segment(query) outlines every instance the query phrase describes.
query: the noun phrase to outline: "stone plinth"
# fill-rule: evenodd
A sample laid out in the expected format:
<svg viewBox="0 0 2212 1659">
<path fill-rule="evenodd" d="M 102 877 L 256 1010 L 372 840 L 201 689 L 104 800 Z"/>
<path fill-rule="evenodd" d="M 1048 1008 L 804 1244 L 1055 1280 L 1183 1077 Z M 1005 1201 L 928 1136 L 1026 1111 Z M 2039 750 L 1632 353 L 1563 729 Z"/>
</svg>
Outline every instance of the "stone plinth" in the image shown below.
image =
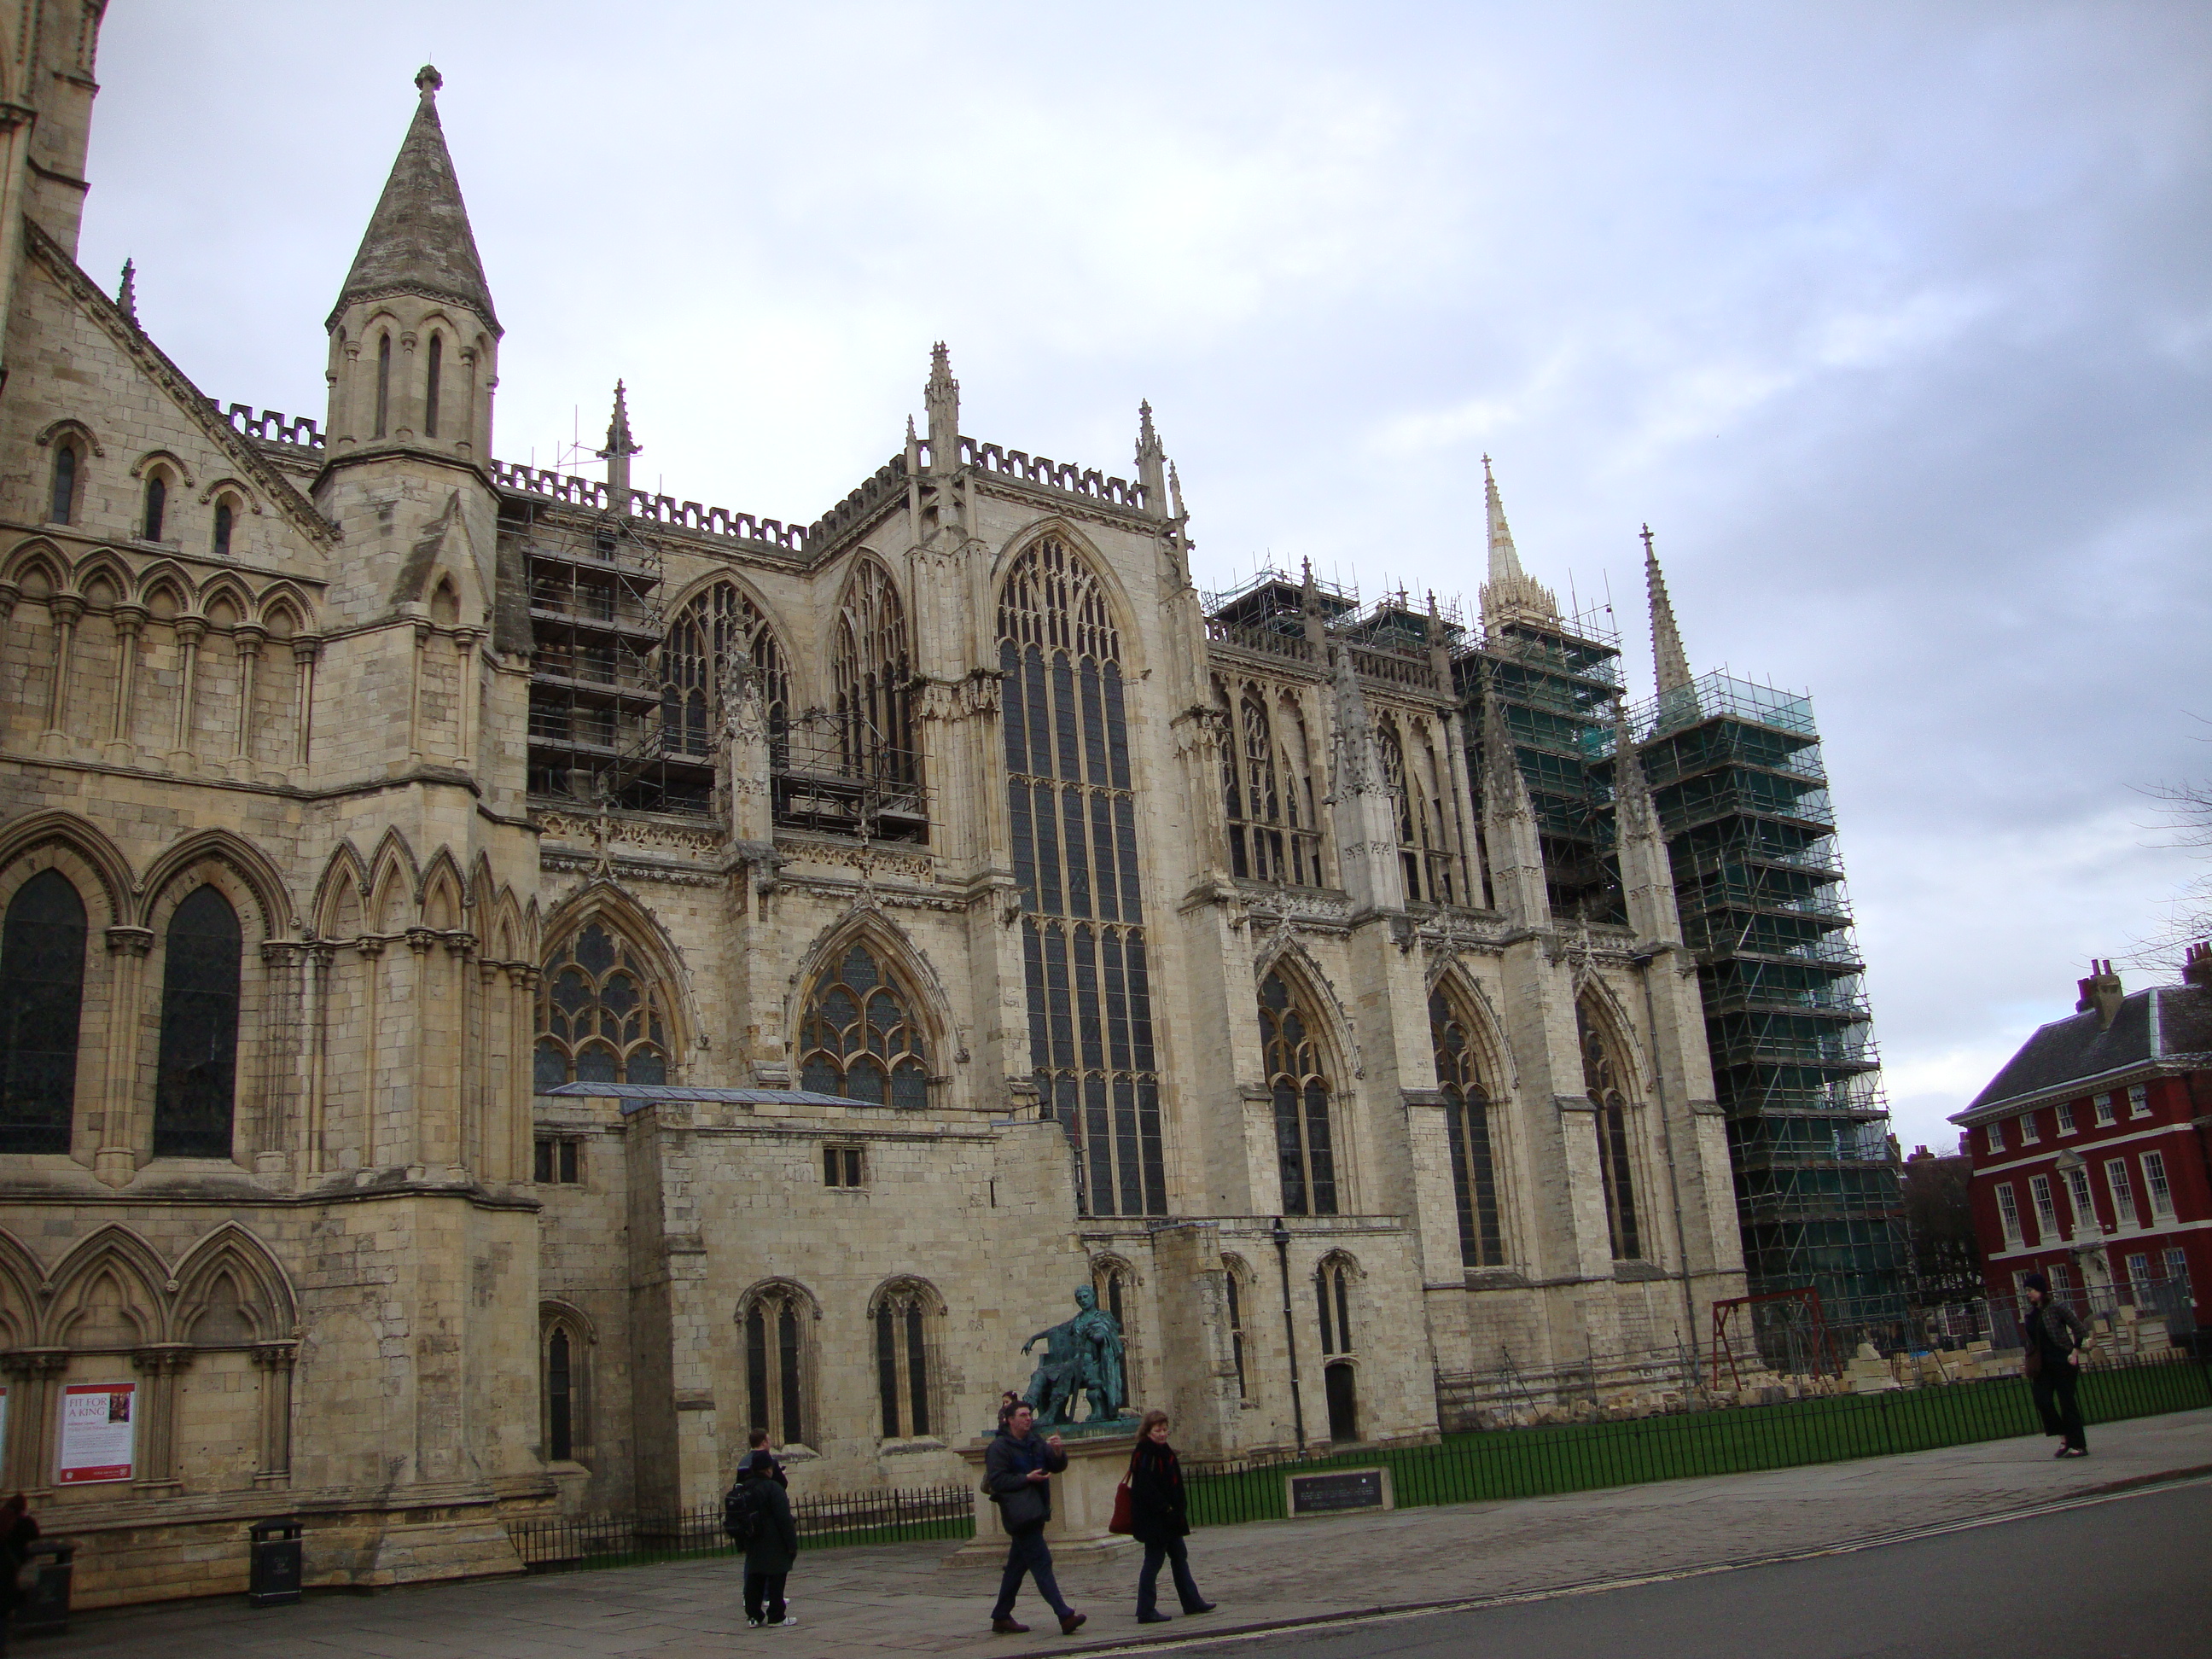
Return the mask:
<svg viewBox="0 0 2212 1659">
<path fill-rule="evenodd" d="M 1066 1470 L 1052 1477 L 1052 1515 L 1043 1531 L 1055 1559 L 1104 1559 L 1135 1547 L 1134 1539 L 1109 1533 L 1116 1489 L 1127 1469 L 1136 1437 L 1131 1432 L 1065 1438 L 1063 1447 L 1069 1461 Z M 945 1565 L 996 1567 L 1003 1563 L 1009 1541 L 998 1504 L 981 1491 L 988 1438 L 979 1438 L 957 1450 L 967 1466 L 975 1499 L 975 1538 L 945 1560 Z"/>
</svg>

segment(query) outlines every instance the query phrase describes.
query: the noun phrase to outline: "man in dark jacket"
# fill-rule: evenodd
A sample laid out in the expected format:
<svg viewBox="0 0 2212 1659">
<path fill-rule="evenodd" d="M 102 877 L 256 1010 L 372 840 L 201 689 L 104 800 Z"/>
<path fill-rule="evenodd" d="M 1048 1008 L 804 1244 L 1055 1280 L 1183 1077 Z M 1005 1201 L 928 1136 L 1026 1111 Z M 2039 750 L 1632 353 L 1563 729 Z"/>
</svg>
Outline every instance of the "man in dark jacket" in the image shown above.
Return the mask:
<svg viewBox="0 0 2212 1659">
<path fill-rule="evenodd" d="M 2033 1395 L 2047 1436 L 2063 1437 L 2057 1459 L 2087 1456 L 2083 1419 L 2075 1398 L 2081 1350 L 2091 1336 L 2087 1324 L 2071 1309 L 2051 1300 L 2047 1277 L 2038 1271 L 2025 1274 L 2021 1284 L 2030 1309 L 2023 1335 Z"/>
<path fill-rule="evenodd" d="M 1042 1439 L 1034 1434 L 1034 1413 L 1027 1403 L 1014 1406 L 985 1454 L 985 1486 L 991 1498 L 1000 1504 L 1002 1520 L 1010 1536 L 1010 1548 L 991 1625 L 994 1634 L 1024 1634 L 1029 1628 L 1012 1619 L 1014 1602 L 1024 1576 L 1033 1577 L 1037 1589 L 1057 1614 L 1063 1634 L 1072 1634 L 1086 1619 L 1066 1604 L 1059 1589 L 1043 1529 L 1051 1515 L 1049 1477 L 1068 1468 L 1060 1436 Z"/>
<path fill-rule="evenodd" d="M 742 1488 L 756 1518 L 745 1555 L 744 1605 L 748 1621 L 754 1627 L 797 1626 L 798 1620 L 788 1613 L 785 1596 L 787 1577 L 795 1564 L 799 1541 L 788 1498 L 775 1476 L 775 1459 L 764 1449 L 750 1454 L 741 1474 Z"/>
</svg>

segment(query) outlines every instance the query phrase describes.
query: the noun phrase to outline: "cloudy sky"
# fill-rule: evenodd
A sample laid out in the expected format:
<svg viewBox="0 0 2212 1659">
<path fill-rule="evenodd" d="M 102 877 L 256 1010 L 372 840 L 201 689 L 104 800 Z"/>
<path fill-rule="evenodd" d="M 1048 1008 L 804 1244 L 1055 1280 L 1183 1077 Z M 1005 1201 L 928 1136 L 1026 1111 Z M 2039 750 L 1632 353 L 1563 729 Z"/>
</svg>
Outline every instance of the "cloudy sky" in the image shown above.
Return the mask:
<svg viewBox="0 0 2212 1659">
<path fill-rule="evenodd" d="M 550 465 L 579 433 L 595 445 L 617 374 L 631 386 L 641 478 L 679 496 L 804 521 L 895 451 L 936 338 L 951 342 L 969 434 L 1126 474 L 1139 398 L 1151 398 L 1187 487 L 1202 585 L 1225 586 L 1263 560 L 1472 599 L 1482 570 L 1480 455 L 1493 454 L 1524 561 L 1541 580 L 1615 601 L 1638 685 L 1649 690 L 1637 526 L 1654 526 L 1694 662 L 1814 692 L 1901 1137 L 1947 1140 L 1943 1122 L 2037 1023 L 2066 1013 L 2087 957 L 2124 954 L 2191 872 L 2142 787 L 2212 771 L 2212 10 L 2198 4 L 1231 5 L 470 3 L 384 0 L 375 13 L 283 0 L 133 0 L 108 11 L 82 259 L 104 280 L 135 256 L 145 324 L 210 396 L 321 416 L 322 325 L 412 109 L 414 70 L 433 58 L 447 80 L 441 106 L 503 324 L 498 452 Z"/>
</svg>

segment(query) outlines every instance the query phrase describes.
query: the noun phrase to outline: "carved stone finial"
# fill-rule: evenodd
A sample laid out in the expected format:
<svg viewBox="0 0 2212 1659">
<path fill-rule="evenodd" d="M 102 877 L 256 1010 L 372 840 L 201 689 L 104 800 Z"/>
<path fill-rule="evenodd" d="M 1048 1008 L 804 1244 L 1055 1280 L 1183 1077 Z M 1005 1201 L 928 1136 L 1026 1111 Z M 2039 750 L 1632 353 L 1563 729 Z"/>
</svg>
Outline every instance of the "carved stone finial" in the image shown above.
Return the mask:
<svg viewBox="0 0 2212 1659">
<path fill-rule="evenodd" d="M 135 287 L 135 260 L 127 257 L 121 270 L 120 280 L 117 298 L 117 305 L 135 326 L 138 321 Z"/>
<path fill-rule="evenodd" d="M 418 71 L 413 81 L 422 97 L 427 100 L 434 98 L 443 84 L 443 77 L 432 65 L 425 64 Z"/>
<path fill-rule="evenodd" d="M 957 470 L 960 461 L 958 441 L 959 404 L 959 382 L 950 374 L 948 346 L 940 340 L 933 346 L 930 375 L 925 387 L 925 407 L 933 471 L 947 475 Z"/>
</svg>

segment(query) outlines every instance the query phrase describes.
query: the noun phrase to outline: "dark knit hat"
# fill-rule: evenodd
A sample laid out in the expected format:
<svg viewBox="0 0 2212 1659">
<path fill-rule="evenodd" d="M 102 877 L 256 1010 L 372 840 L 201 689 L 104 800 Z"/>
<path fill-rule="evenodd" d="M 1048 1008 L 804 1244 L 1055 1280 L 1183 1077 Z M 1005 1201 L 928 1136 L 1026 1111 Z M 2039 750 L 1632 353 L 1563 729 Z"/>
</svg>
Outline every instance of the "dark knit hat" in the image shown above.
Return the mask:
<svg viewBox="0 0 2212 1659">
<path fill-rule="evenodd" d="M 2030 1272 L 2023 1275 L 2021 1284 L 2023 1290 L 2033 1290 L 2048 1296 L 2050 1290 L 2049 1281 L 2045 1274 L 2039 1272 Z"/>
<path fill-rule="evenodd" d="M 751 1451 L 747 1460 L 747 1468 L 753 1472 L 764 1474 L 773 1472 L 775 1466 L 775 1461 L 771 1452 L 765 1449 Z"/>
</svg>

